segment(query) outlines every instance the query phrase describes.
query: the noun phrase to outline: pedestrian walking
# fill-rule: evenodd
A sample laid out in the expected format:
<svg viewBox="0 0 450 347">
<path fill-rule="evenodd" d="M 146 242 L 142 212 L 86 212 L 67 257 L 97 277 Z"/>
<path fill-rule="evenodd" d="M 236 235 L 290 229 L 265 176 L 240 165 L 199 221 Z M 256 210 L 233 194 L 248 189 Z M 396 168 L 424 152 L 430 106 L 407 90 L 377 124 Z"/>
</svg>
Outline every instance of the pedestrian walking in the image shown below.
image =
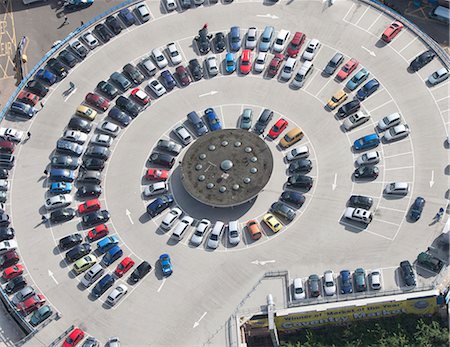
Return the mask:
<svg viewBox="0 0 450 347">
<path fill-rule="evenodd" d="M 48 171 L 46 168 L 44 171 L 44 175 L 48 176 L 46 175 L 48 175 Z"/>
<path fill-rule="evenodd" d="M 84 21 L 81 21 L 80 27 L 81 26 L 85 25 L 84 24 Z"/>
<path fill-rule="evenodd" d="M 208 23 L 206 23 L 203 25 L 203 29 L 208 29 Z"/>
<path fill-rule="evenodd" d="M 64 19 L 63 25 L 65 25 L 69 24 L 69 21 L 67 16 L 65 16 Z"/>
<path fill-rule="evenodd" d="M 27 138 L 30 139 L 31 137 L 31 133 L 29 130 L 27 133 Z"/>
<path fill-rule="evenodd" d="M 42 215 L 41 219 L 44 224 L 47 220 L 47 217 L 44 215 Z"/>
<path fill-rule="evenodd" d="M 41 108 L 44 108 L 44 104 L 41 100 L 40 103 Z"/>
</svg>

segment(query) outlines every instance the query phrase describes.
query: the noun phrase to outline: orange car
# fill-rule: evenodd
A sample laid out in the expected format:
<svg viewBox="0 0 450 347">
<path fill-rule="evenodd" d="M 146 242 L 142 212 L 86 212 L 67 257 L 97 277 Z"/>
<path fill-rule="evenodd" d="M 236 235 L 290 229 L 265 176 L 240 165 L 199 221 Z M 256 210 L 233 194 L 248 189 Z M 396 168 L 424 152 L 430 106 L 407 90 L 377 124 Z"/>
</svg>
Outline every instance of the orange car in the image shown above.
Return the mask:
<svg viewBox="0 0 450 347">
<path fill-rule="evenodd" d="M 259 223 L 255 220 L 249 220 L 246 225 L 247 229 L 251 236 L 253 240 L 257 240 L 261 238 L 262 234 L 261 229 Z"/>
<path fill-rule="evenodd" d="M 359 61 L 355 60 L 357 59 L 352 58 L 343 66 L 337 75 L 337 79 L 341 80 L 342 81 L 346 79 L 357 67 L 359 65 Z"/>
<path fill-rule="evenodd" d="M 36 95 L 30 92 L 25 91 L 21 91 L 18 96 L 17 99 L 23 102 L 32 106 L 35 106 L 39 100 L 40 99 L 39 96 Z"/>
<path fill-rule="evenodd" d="M 381 39 L 387 43 L 391 42 L 394 37 L 398 35 L 398 34 L 404 27 L 404 26 L 401 22 L 397 21 L 395 21 L 385 30 L 381 37 Z"/>
</svg>

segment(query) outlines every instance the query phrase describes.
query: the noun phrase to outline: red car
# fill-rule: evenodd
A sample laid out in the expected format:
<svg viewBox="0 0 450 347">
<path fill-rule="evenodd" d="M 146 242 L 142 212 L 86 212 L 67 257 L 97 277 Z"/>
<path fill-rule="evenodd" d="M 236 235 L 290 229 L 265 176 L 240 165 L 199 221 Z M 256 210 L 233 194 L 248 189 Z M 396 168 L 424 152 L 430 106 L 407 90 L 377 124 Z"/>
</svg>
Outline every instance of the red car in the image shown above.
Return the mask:
<svg viewBox="0 0 450 347">
<path fill-rule="evenodd" d="M 27 315 L 44 305 L 46 301 L 45 296 L 41 294 L 36 294 L 22 302 L 17 305 L 18 310 L 24 315 Z"/>
<path fill-rule="evenodd" d="M 296 58 L 300 50 L 302 45 L 306 39 L 306 35 L 300 32 L 296 32 L 293 38 L 289 44 L 287 50 L 287 55 L 290 57 Z"/>
<path fill-rule="evenodd" d="M 92 242 L 101 238 L 105 237 L 109 232 L 107 225 L 103 224 L 97 226 L 96 227 L 89 231 L 87 237 L 90 242 Z"/>
<path fill-rule="evenodd" d="M 404 26 L 401 22 L 397 21 L 395 21 L 386 29 L 382 35 L 381 39 L 387 43 L 391 42 L 392 39 L 399 34 L 399 33 L 404 27 Z"/>
<path fill-rule="evenodd" d="M 92 199 L 83 203 L 78 206 L 78 212 L 80 215 L 83 214 L 96 211 L 100 209 L 101 207 L 101 205 L 98 199 Z"/>
<path fill-rule="evenodd" d="M 116 276 L 121 277 L 129 270 L 134 266 L 135 262 L 129 257 L 125 257 L 117 266 L 116 270 L 115 271 Z"/>
<path fill-rule="evenodd" d="M 63 343 L 62 347 L 71 347 L 75 346 L 84 338 L 85 334 L 80 328 L 76 327 L 70 332 L 70 333 Z"/>
<path fill-rule="evenodd" d="M 95 107 L 104 111 L 108 109 L 110 105 L 110 101 L 103 97 L 97 94 L 93 93 L 88 93 L 85 98 L 85 101 L 89 104 Z"/>
<path fill-rule="evenodd" d="M 145 106 L 149 104 L 150 102 L 150 98 L 148 94 L 143 91 L 139 88 L 136 88 L 131 91 L 131 96 L 135 98 L 140 104 Z"/>
<path fill-rule="evenodd" d="M 251 50 L 247 49 L 242 52 L 240 64 L 240 72 L 244 74 L 248 74 L 251 70 L 252 66 L 251 57 Z"/>
<path fill-rule="evenodd" d="M 150 180 L 161 180 L 165 181 L 168 179 L 169 175 L 169 171 L 160 169 L 150 168 L 149 170 L 148 168 L 145 177 L 145 179 Z"/>
<path fill-rule="evenodd" d="M 5 280 L 9 280 L 14 278 L 22 274 L 24 270 L 24 266 L 20 264 L 16 264 L 18 265 L 14 265 L 7 268 L 3 271 L 3 277 Z"/>
<path fill-rule="evenodd" d="M 40 98 L 36 95 L 30 92 L 26 91 L 21 91 L 18 96 L 17 98 L 18 100 L 27 104 L 30 104 L 31 106 L 35 106 L 38 102 Z"/>
<path fill-rule="evenodd" d="M 5 268 L 13 265 L 19 262 L 20 259 L 18 254 L 15 250 L 11 250 L 4 254 L 0 257 L 0 266 L 1 268 Z"/>
<path fill-rule="evenodd" d="M 191 80 L 186 68 L 185 67 L 181 65 L 176 68 L 176 74 L 179 80 L 181 85 L 184 87 L 189 85 L 191 81 Z"/>
<path fill-rule="evenodd" d="M 337 75 L 337 78 L 342 81 L 346 79 L 357 67 L 359 65 L 359 61 L 355 60 L 357 59 L 352 58 L 343 66 Z"/>
<path fill-rule="evenodd" d="M 271 139 L 275 139 L 285 130 L 288 125 L 288 120 L 287 122 L 284 118 L 280 118 L 272 127 L 269 132 L 268 135 Z"/>
<path fill-rule="evenodd" d="M 284 55 L 280 53 L 277 53 L 273 58 L 270 63 L 268 71 L 268 76 L 273 77 L 277 74 L 282 62 L 284 59 Z"/>
</svg>

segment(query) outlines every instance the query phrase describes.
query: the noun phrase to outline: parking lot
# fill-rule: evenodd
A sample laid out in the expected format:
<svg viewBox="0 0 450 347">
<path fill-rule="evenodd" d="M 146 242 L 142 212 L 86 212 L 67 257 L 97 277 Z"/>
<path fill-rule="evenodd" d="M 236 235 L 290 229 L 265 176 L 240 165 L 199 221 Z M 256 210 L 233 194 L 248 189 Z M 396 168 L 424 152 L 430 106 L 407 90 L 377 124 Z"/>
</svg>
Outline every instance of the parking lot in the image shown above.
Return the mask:
<svg viewBox="0 0 450 347">
<path fill-rule="evenodd" d="M 382 269 L 383 291 L 403 288 L 398 272 L 398 262 L 407 259 L 413 263 L 418 253 L 425 250 L 441 232 L 444 223 L 431 221 L 441 206 L 447 207 L 448 171 L 448 81 L 432 88 L 424 83 L 430 74 L 442 66 L 437 58 L 417 73 L 407 72 L 411 59 L 428 48 L 406 28 L 388 45 L 381 44 L 378 37 L 393 20 L 360 3 L 341 0 L 328 9 L 321 1 L 280 2 L 275 4 L 236 0 L 230 4 L 207 5 L 179 13 L 166 14 L 157 2 L 146 1 L 152 18 L 149 22 L 128 28 L 108 43 L 96 49 L 63 80 L 52 87 L 39 114 L 28 123 L 9 116 L 1 125 L 32 132 L 31 137 L 18 146 L 6 209 L 12 219 L 22 259 L 30 279 L 63 317 L 40 331 L 36 337 L 46 345 L 73 323 L 102 341 L 117 335 L 125 345 L 139 345 L 144 339 L 155 345 L 198 345 L 211 341 L 219 345 L 224 343 L 223 323 L 266 270 L 289 270 L 290 276 L 304 278 L 330 270 Z M 49 159 L 68 122 L 88 92 L 94 91 L 96 85 L 129 62 L 136 64 L 154 48 L 175 42 L 186 66 L 192 58 L 205 59 L 197 53 L 194 38 L 206 21 L 210 33 L 228 32 L 231 26 L 239 25 L 243 36 L 249 26 L 256 26 L 259 36 L 266 25 L 305 33 L 307 38 L 302 50 L 311 38 L 318 38 L 322 45 L 313 60 L 314 68 L 301 89 L 297 90 L 265 73 L 225 73 L 225 53 L 214 54 L 220 64 L 218 76 L 203 79 L 184 88 L 178 88 L 157 99 L 146 89 L 152 97 L 151 104 L 127 127 L 121 128 L 110 149 L 111 155 L 102 174 L 102 194 L 99 199 L 103 209 L 107 209 L 112 217 L 106 224 L 124 252 L 138 263 L 146 259 L 153 267 L 152 272 L 136 285 L 127 284 L 129 293 L 112 309 L 105 303 L 106 293 L 95 301 L 82 286 L 57 246 L 58 239 L 79 231 L 84 237 L 90 229 L 82 227 L 79 217 L 58 225 L 41 222 L 41 215 L 48 214 L 43 205 L 50 180 L 42 172 L 49 167 Z M 252 108 L 254 122 L 265 107 L 274 110 L 274 116 L 263 136 L 273 155 L 273 172 L 268 183 L 254 201 L 228 209 L 205 206 L 193 199 L 182 187 L 179 166 L 187 147 L 183 149 L 171 171 L 168 185 L 178 207 L 198 221 L 205 217 L 213 222 L 239 220 L 242 240 L 238 246 L 230 246 L 225 232 L 217 250 L 188 243 L 196 227 L 191 226 L 183 240 L 177 243 L 159 226 L 167 211 L 151 220 L 145 210 L 151 199 L 143 198 L 142 191 L 149 182 L 143 180 L 149 157 L 159 139 L 178 140 L 171 131 L 178 124 L 187 124 L 186 115 L 193 110 L 201 114 L 209 107 L 214 108 L 224 128 L 236 128 L 244 108 Z M 306 201 L 297 212 L 296 218 L 275 234 L 263 224 L 263 237 L 253 241 L 243 227 L 250 218 L 259 221 L 286 188 L 288 164 L 284 157 L 290 149 L 283 150 L 264 135 L 280 116 L 290 122 L 287 131 L 299 126 L 306 136 L 297 144 L 308 146 L 313 167 L 309 175 L 314 181 L 312 189 L 305 193 Z M 370 117 L 369 122 L 345 132 L 341 121 L 325 106 L 332 95 L 344 88 L 347 82 L 324 76 L 322 71 L 337 50 L 344 55 L 344 62 L 354 57 L 360 62 L 357 71 L 364 66 L 382 86 L 361 104 Z M 379 176 L 372 181 L 358 181 L 351 177 L 356 167 L 355 161 L 362 152 L 353 152 L 353 141 L 373 132 L 383 135 L 376 126 L 384 116 L 397 112 L 412 131 L 409 136 L 394 142 L 383 141 L 376 149 L 380 153 Z M 343 218 L 349 196 L 359 194 L 373 197 L 373 221 L 367 226 Z M 411 223 L 404 218 L 417 195 L 426 198 L 425 210 L 419 222 Z M 406 196 L 393 198 L 383 193 L 387 184 L 396 181 L 408 182 L 410 190 Z M 158 258 L 163 252 L 171 255 L 174 271 L 170 277 L 163 277 Z M 417 277 L 417 286 L 428 285 L 432 277 Z M 95 127 L 105 119 L 106 113 L 101 112 L 92 123 Z M 71 94 L 63 95 L 70 81 L 77 86 Z M 105 269 L 112 274 L 117 262 Z M 126 284 L 126 276 L 113 285 Z M 266 67 L 274 55 L 269 52 Z M 349 102 L 357 91 L 349 93 Z M 194 138 L 194 130 L 186 125 Z M 242 49 L 234 56 L 240 57 Z"/>
</svg>

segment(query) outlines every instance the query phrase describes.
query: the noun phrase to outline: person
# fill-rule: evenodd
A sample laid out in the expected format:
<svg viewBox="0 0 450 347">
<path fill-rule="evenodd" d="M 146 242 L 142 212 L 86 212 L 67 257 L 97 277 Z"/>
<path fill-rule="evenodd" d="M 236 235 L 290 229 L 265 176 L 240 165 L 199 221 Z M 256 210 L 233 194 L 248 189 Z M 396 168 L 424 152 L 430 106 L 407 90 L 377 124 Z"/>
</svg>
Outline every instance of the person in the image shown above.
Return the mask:
<svg viewBox="0 0 450 347">
<path fill-rule="evenodd" d="M 31 132 L 29 131 L 28 130 L 27 135 L 28 139 L 31 138 Z"/>
<path fill-rule="evenodd" d="M 46 168 L 44 171 L 44 175 L 48 176 L 46 175 L 48 175 L 48 171 Z"/>
<path fill-rule="evenodd" d="M 84 25 L 84 21 L 81 21 L 81 25 L 79 26 L 83 26 Z"/>
<path fill-rule="evenodd" d="M 63 25 L 69 24 L 69 21 L 67 16 L 65 16 L 64 19 Z"/>
<path fill-rule="evenodd" d="M 44 108 L 44 104 L 41 100 L 40 103 L 41 108 Z"/>
<path fill-rule="evenodd" d="M 208 24 L 206 23 L 204 24 L 202 29 L 208 29 Z"/>
<path fill-rule="evenodd" d="M 42 215 L 41 219 L 44 224 L 47 220 L 47 217 L 44 215 Z"/>
</svg>

